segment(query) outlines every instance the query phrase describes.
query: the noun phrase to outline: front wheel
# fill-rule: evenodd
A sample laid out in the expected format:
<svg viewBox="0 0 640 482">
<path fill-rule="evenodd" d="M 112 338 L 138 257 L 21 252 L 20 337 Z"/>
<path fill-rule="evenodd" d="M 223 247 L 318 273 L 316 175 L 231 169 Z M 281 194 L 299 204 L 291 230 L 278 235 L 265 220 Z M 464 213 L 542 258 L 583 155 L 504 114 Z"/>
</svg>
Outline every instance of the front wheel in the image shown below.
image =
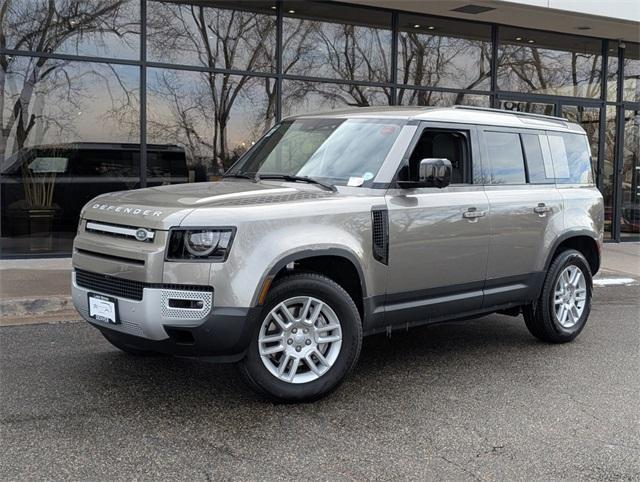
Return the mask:
<svg viewBox="0 0 640 482">
<path fill-rule="evenodd" d="M 362 328 L 359 313 L 353 301 L 343 288 L 329 278 L 313 273 L 302 273 L 288 276 L 277 283 L 269 293 L 259 321 L 254 330 L 246 357 L 241 364 L 241 369 L 251 386 L 259 392 L 279 401 L 299 402 L 316 400 L 328 394 L 339 385 L 356 364 L 362 344 Z"/>
<path fill-rule="evenodd" d="M 538 300 L 525 308 L 523 312 L 526 325 L 532 335 L 543 341 L 554 343 L 561 343 L 572 341 L 584 328 L 590 312 L 592 292 L 592 276 L 589 264 L 581 253 L 575 250 L 567 250 L 560 253 L 552 262 L 547 273 L 541 294 Z"/>
</svg>

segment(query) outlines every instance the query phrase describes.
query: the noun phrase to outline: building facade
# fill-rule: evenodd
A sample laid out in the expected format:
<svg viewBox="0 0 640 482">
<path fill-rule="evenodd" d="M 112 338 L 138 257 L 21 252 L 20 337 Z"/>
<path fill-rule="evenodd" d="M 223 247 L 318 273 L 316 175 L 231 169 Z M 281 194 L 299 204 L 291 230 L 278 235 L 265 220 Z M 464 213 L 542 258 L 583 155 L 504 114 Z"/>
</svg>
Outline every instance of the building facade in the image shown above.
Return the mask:
<svg viewBox="0 0 640 482">
<path fill-rule="evenodd" d="M 604 38 L 540 29 L 541 25 L 506 24 L 489 21 L 482 14 L 497 8 L 458 1 L 432 3 L 437 15 L 429 14 L 430 2 L 418 2 L 420 12 L 404 10 L 417 2 L 369 2 L 347 3 L 323 1 L 227 1 L 173 2 L 142 0 L 3 0 L 0 12 L 1 119 L 0 176 L 0 257 L 69 256 L 81 206 L 99 193 L 181 182 L 215 180 L 269 127 L 288 115 L 353 106 L 390 105 L 446 106 L 464 104 L 559 115 L 580 123 L 588 133 L 592 148 L 594 169 L 606 206 L 606 238 L 613 241 L 640 240 L 640 32 L 632 20 L 619 20 L 628 32 L 623 39 L 615 28 Z M 534 6 L 536 12 L 552 17 L 555 11 Z M 598 18 L 574 14 L 586 23 Z"/>
</svg>

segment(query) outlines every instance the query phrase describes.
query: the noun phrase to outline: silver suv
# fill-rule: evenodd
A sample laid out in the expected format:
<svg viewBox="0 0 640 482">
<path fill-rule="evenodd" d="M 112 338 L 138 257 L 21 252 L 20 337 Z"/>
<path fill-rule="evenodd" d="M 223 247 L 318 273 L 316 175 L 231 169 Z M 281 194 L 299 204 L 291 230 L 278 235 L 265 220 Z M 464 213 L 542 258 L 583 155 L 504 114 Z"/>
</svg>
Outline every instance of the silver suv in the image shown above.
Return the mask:
<svg viewBox="0 0 640 482">
<path fill-rule="evenodd" d="M 84 206 L 73 252 L 73 301 L 80 314 L 120 350 L 139 355 L 162 353 L 238 363 L 251 386 L 276 399 L 297 401 L 317 399 L 335 389 L 356 364 L 364 335 L 456 319 L 477 317 L 495 312 L 522 317 L 533 336 L 557 344 L 573 340 L 584 327 L 590 311 L 592 276 L 599 270 L 603 231 L 603 200 L 593 181 L 588 140 L 582 128 L 561 118 L 463 107 L 435 109 L 414 108 L 364 109 L 288 118 L 273 128 L 232 167 L 220 182 L 174 185 L 105 194 Z"/>
</svg>

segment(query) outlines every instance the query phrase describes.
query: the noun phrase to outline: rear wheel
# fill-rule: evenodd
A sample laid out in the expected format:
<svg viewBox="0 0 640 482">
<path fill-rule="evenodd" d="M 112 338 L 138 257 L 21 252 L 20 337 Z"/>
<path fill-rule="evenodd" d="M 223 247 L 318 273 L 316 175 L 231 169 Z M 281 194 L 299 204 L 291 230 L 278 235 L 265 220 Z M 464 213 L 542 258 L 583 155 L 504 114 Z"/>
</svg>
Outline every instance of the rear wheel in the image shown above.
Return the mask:
<svg viewBox="0 0 640 482">
<path fill-rule="evenodd" d="M 523 311 L 525 322 L 532 335 L 544 341 L 554 343 L 563 343 L 573 340 L 583 329 L 590 313 L 592 290 L 592 276 L 588 262 L 581 253 L 575 250 L 566 250 L 557 255 L 548 270 L 540 297 L 537 301 L 526 307 Z"/>
<path fill-rule="evenodd" d="M 341 383 L 357 362 L 362 342 L 362 329 L 359 313 L 353 301 L 343 288 L 329 278 L 313 273 L 304 273 L 285 277 L 273 287 L 268 296 L 258 324 L 255 328 L 246 357 L 241 364 L 242 371 L 252 387 L 261 393 L 280 401 L 313 401 L 329 393 Z"/>
</svg>

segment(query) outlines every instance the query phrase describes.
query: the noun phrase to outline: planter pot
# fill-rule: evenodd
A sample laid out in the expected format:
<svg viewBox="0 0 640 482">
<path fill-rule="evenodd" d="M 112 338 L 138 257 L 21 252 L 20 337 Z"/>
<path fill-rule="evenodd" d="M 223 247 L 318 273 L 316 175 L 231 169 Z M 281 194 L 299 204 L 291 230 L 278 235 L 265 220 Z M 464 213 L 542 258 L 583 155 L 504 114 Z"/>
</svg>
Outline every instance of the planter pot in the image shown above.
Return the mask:
<svg viewBox="0 0 640 482">
<path fill-rule="evenodd" d="M 53 207 L 33 207 L 29 208 L 25 206 L 11 206 L 8 210 L 8 216 L 12 223 L 14 236 L 19 237 L 29 237 L 29 249 L 32 251 L 48 251 L 52 249 L 53 245 L 53 232 L 54 221 L 60 209 L 57 206 Z"/>
</svg>

